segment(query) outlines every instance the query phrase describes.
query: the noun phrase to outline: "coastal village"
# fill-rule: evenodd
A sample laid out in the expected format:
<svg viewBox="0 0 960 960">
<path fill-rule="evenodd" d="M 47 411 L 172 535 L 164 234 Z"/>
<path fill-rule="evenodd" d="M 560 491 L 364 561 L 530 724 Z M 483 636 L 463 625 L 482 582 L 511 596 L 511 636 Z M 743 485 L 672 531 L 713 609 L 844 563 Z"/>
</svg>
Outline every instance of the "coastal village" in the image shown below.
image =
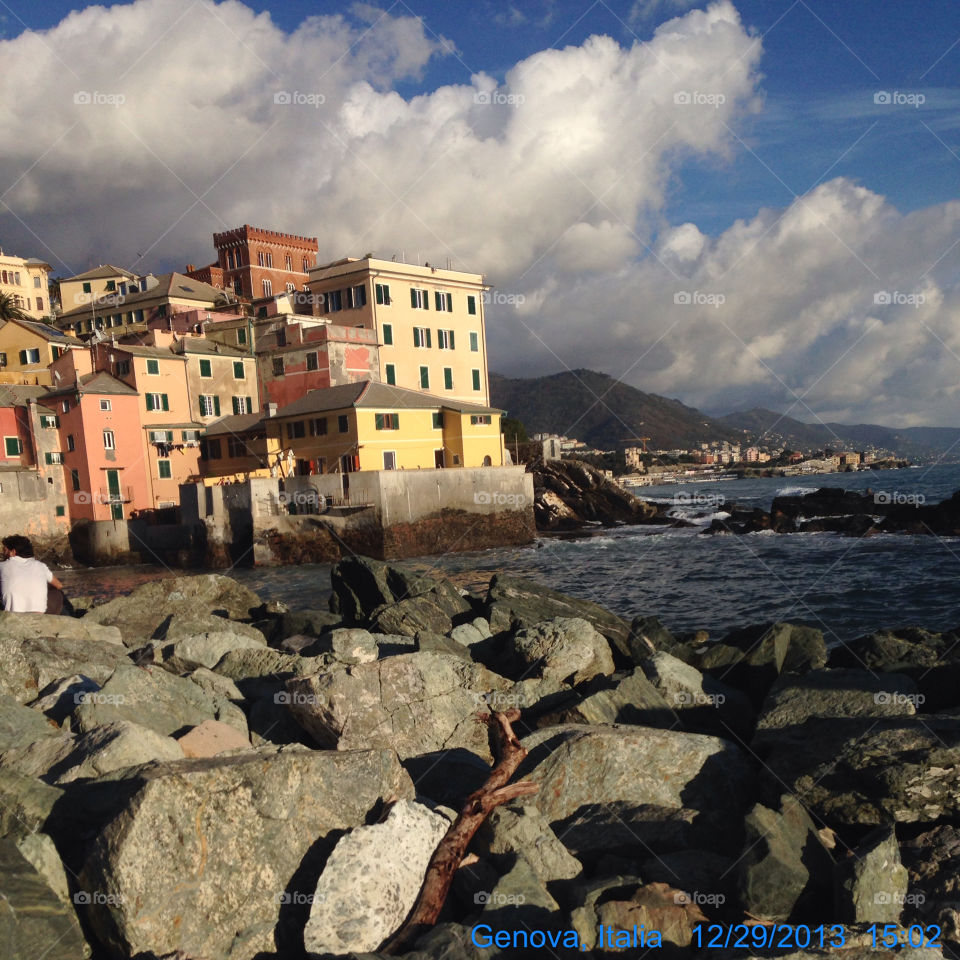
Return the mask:
<svg viewBox="0 0 960 960">
<path fill-rule="evenodd" d="M 128 520 L 150 527 L 225 514 L 243 486 L 248 512 L 275 515 L 315 514 L 374 507 L 383 512 L 381 473 L 462 470 L 457 493 L 440 493 L 441 481 L 431 483 L 433 507 L 483 511 L 532 502 L 517 468 L 510 468 L 501 433 L 501 411 L 490 406 L 484 308 L 488 286 L 482 276 L 426 263 L 418 265 L 366 256 L 319 264 L 317 238 L 245 226 L 213 235 L 216 259 L 207 266 L 159 275 L 104 265 L 58 281 L 59 306 L 55 309 L 48 292 L 50 265 L 37 259 L 0 257 L 0 294 L 6 295 L 5 321 L 0 329 L 0 416 L 2 423 L 0 515 L 40 539 L 61 536 L 85 524 L 89 561 L 130 552 Z M 409 495 L 418 481 L 401 484 Z"/>
</svg>

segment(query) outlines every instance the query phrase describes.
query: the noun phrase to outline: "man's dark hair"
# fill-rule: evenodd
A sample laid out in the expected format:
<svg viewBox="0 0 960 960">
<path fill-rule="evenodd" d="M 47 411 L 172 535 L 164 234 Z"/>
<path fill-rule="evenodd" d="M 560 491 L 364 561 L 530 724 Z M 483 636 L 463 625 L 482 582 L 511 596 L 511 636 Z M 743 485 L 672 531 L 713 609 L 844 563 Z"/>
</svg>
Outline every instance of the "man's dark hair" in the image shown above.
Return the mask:
<svg viewBox="0 0 960 960">
<path fill-rule="evenodd" d="M 29 558 L 34 557 L 34 550 L 31 542 L 27 537 L 20 535 L 11 535 L 2 539 L 3 546 L 9 550 L 14 551 L 18 557 Z"/>
</svg>

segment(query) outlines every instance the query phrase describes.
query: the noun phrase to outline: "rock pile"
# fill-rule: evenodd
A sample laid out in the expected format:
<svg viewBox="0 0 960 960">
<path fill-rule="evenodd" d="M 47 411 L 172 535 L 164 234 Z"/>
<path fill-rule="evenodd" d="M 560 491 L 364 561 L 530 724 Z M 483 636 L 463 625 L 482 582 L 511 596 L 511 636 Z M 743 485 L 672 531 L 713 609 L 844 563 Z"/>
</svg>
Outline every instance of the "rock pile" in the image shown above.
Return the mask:
<svg viewBox="0 0 960 960">
<path fill-rule="evenodd" d="M 769 957 L 777 952 L 697 950 L 696 924 L 775 923 L 837 926 L 857 958 L 871 956 L 869 924 L 915 924 L 942 931 L 937 943 L 960 945 L 960 642 L 960 634 L 877 633 L 830 652 L 815 628 L 783 623 L 747 626 L 712 642 L 703 634 L 680 639 L 649 615 L 628 622 L 595 605 L 499 574 L 482 597 L 395 565 L 354 557 L 334 568 L 332 611 L 280 611 L 224 576 L 183 577 L 150 584 L 74 619 L 9 613 L 0 618 L 0 937 L 5 960 L 159 958 L 206 960 L 374 957 L 412 909 L 432 855 L 466 797 L 485 780 L 493 757 L 482 713 L 519 708 L 515 729 L 528 753 L 516 775 L 538 791 L 495 810 L 473 840 L 437 925 L 412 946 L 411 960 L 530 956 L 530 949 L 484 945 L 483 936 L 538 930 L 554 938 L 553 956 L 612 956 L 609 930 L 657 929 L 666 956 Z M 945 955 L 932 948 L 914 952 L 918 959 Z"/>
</svg>

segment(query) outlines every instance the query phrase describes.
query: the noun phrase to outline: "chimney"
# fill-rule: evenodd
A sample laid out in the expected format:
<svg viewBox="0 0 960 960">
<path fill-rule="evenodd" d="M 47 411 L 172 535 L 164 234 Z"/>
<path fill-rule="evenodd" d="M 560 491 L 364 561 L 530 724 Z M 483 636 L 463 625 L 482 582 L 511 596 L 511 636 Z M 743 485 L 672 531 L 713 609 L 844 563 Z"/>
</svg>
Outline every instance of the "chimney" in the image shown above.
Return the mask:
<svg viewBox="0 0 960 960">
<path fill-rule="evenodd" d="M 192 264 L 186 264 L 185 271 L 187 273 L 189 273 L 195 270 L 195 266 Z"/>
</svg>

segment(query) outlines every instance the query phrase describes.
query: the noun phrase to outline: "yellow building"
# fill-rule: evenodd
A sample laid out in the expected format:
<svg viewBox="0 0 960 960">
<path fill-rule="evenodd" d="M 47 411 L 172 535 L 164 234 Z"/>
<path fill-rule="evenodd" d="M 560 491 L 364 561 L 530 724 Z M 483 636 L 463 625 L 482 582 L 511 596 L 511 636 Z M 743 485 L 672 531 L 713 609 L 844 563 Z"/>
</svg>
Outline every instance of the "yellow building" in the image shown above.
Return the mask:
<svg viewBox="0 0 960 960">
<path fill-rule="evenodd" d="M 11 295 L 19 307 L 30 316 L 38 320 L 53 315 L 49 300 L 48 281 L 51 266 L 44 261 L 33 258 L 21 258 L 7 255 L 0 252 L 0 293 Z"/>
<path fill-rule="evenodd" d="M 487 406 L 465 403 L 372 381 L 364 381 L 313 391 L 264 419 L 269 466 L 283 476 L 376 470 L 502 466 L 504 457 L 500 427 L 501 411 Z"/>
<path fill-rule="evenodd" d="M 121 295 L 140 289 L 140 279 L 130 271 L 107 264 L 84 272 L 75 276 L 61 280 L 59 284 L 61 308 L 63 313 L 68 313 L 111 295 Z"/>
<path fill-rule="evenodd" d="M 483 405 L 489 404 L 488 372 L 484 318 L 484 293 L 487 288 L 481 275 L 434 267 L 412 265 L 368 257 L 361 259 L 347 258 L 310 270 L 309 290 L 317 300 L 319 311 L 337 325 L 370 327 L 378 333 L 381 377 L 383 383 L 431 394 L 439 398 Z"/>
<path fill-rule="evenodd" d="M 9 320 L 0 327 L 0 373 L 18 375 L 39 384 L 48 385 L 52 382 L 48 365 L 69 349 L 84 346 L 82 342 L 61 332 L 45 323 L 29 320 Z"/>
</svg>

